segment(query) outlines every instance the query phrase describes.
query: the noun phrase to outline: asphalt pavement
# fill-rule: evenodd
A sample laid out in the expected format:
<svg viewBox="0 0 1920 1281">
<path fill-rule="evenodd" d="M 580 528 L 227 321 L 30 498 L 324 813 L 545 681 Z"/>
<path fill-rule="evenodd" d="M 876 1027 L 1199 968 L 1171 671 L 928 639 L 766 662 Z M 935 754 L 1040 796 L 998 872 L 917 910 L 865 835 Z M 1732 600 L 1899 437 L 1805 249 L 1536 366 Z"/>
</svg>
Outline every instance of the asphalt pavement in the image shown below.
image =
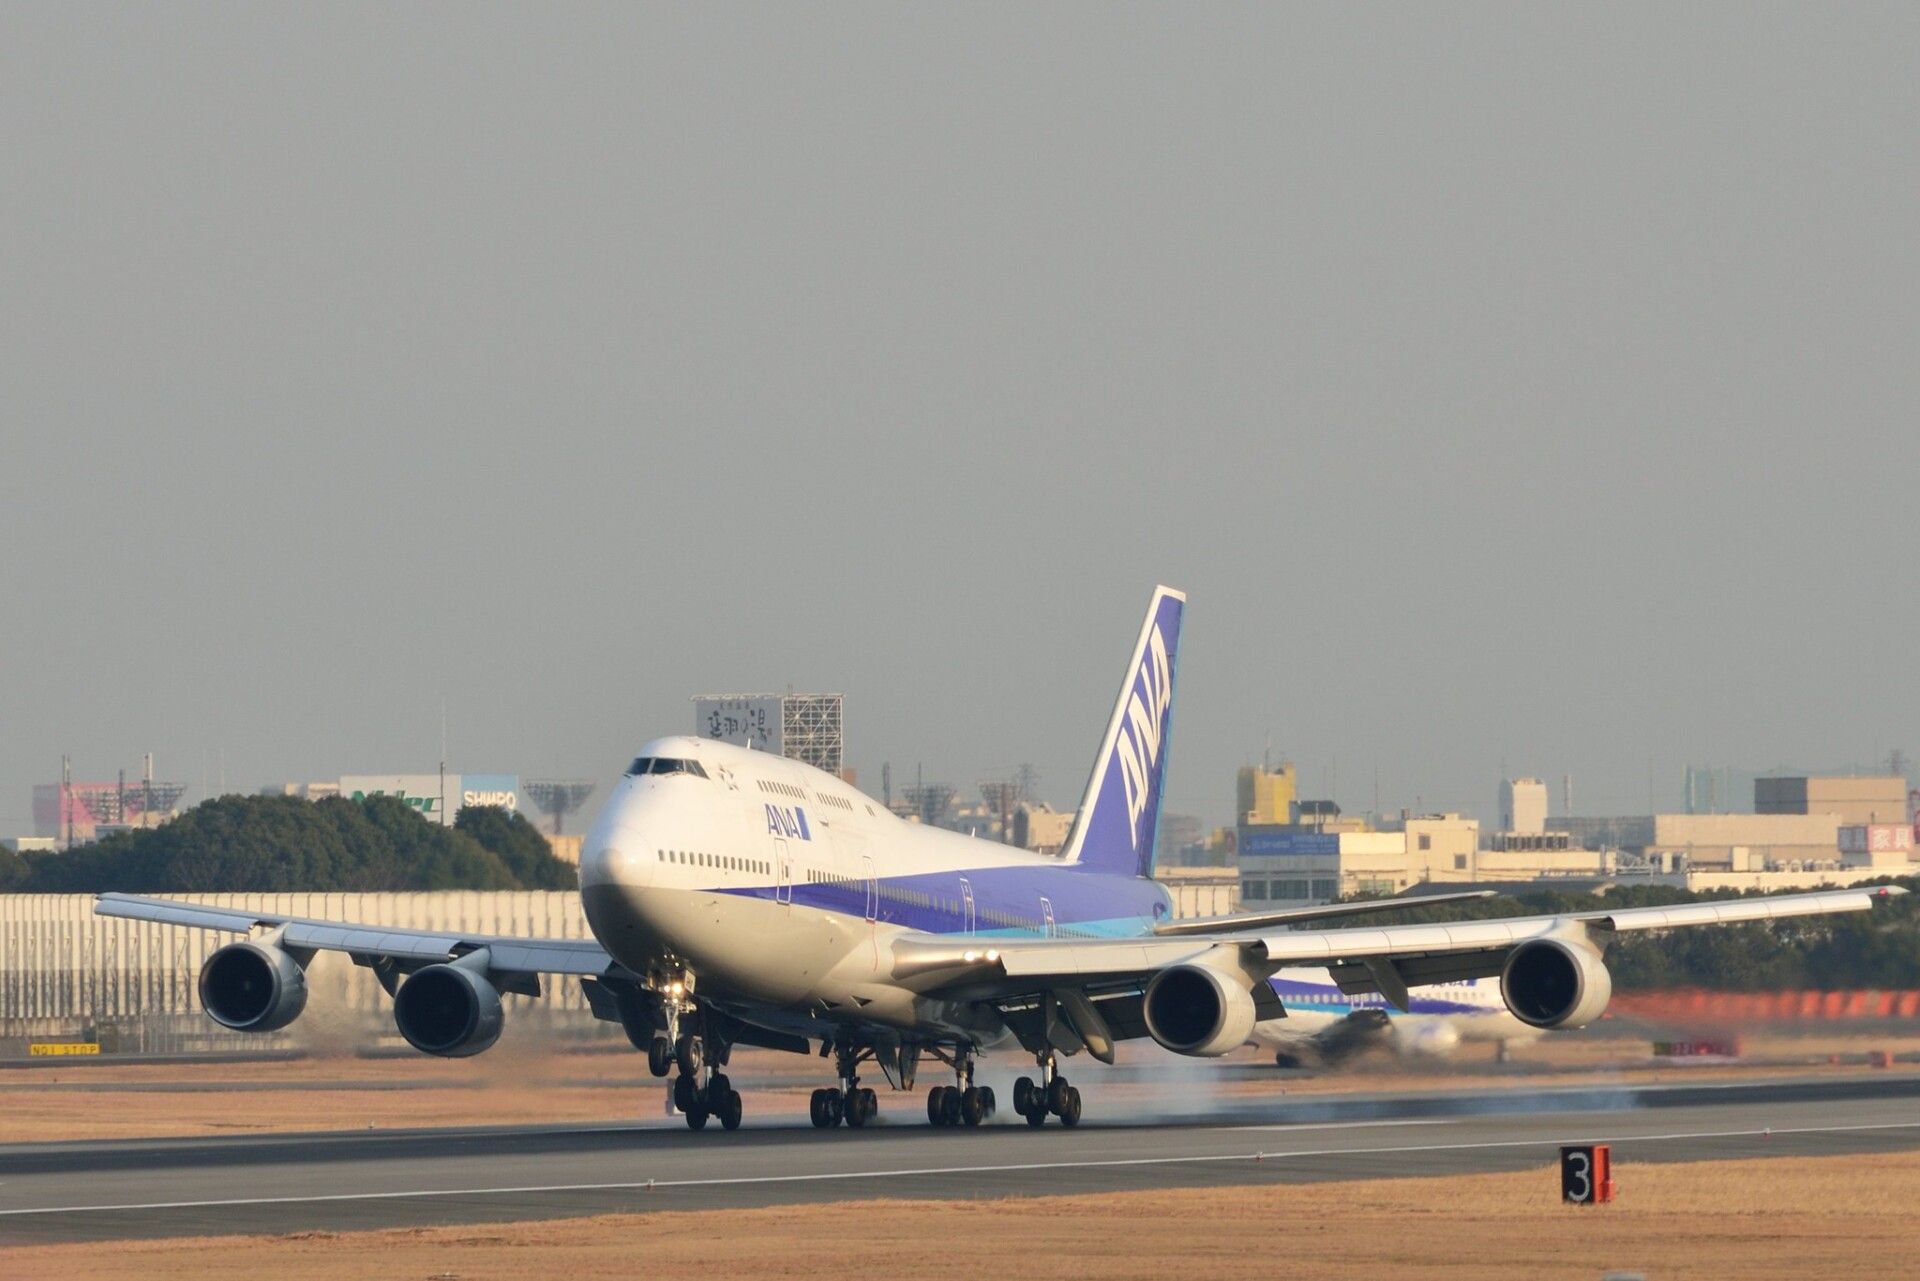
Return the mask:
<svg viewBox="0 0 1920 1281">
<path fill-rule="evenodd" d="M 892 1197 L 942 1199 L 1461 1174 L 1542 1167 L 1564 1142 L 1614 1143 L 1616 1164 L 1897 1151 L 1920 1148 L 1920 1074 L 1895 1071 L 1858 1077 L 1701 1084 L 1205 1100 L 1173 1083 L 1146 1100 L 1135 1090 L 1109 1100 L 1091 1074 L 1081 1080 L 1088 1118 L 1080 1127 L 1031 1129 L 1008 1109 L 978 1130 L 928 1128 L 921 1095 L 882 1095 L 882 1119 L 868 1130 L 822 1132 L 784 1119 L 695 1134 L 673 1118 L 610 1125 L 369 1131 L 0 1146 L 0 1243 L 376 1228 Z"/>
</svg>

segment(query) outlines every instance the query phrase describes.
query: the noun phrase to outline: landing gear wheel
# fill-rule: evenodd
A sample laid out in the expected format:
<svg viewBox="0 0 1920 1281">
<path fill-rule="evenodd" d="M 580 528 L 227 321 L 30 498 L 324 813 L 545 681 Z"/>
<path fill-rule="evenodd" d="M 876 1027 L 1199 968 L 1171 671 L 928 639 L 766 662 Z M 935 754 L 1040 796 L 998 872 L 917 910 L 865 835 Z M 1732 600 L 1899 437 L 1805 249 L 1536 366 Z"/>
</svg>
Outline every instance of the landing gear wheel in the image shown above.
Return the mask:
<svg viewBox="0 0 1920 1281">
<path fill-rule="evenodd" d="M 1063 1127 L 1071 1128 L 1078 1125 L 1082 1115 L 1081 1093 L 1077 1088 L 1069 1087 L 1066 1093 L 1065 1107 L 1058 1112 Z"/>
<path fill-rule="evenodd" d="M 840 1090 L 835 1087 L 823 1091 L 823 1105 L 824 1113 L 827 1118 L 826 1125 L 830 1128 L 839 1124 L 844 1114 L 844 1100 Z"/>
<path fill-rule="evenodd" d="M 1027 1124 L 1033 1128 L 1039 1128 L 1045 1124 L 1048 1114 L 1044 1107 L 1035 1105 L 1029 1108 L 1024 1114 Z"/>
<path fill-rule="evenodd" d="M 686 1110 L 685 1117 L 689 1128 L 695 1132 L 704 1130 L 708 1121 L 710 1113 L 704 1104 L 698 1104 L 693 1108 Z"/>
<path fill-rule="evenodd" d="M 743 1116 L 743 1105 L 742 1096 L 736 1091 L 729 1089 L 720 1103 L 717 1114 L 725 1130 L 730 1132 L 739 1129 Z"/>
<path fill-rule="evenodd" d="M 849 1128 L 862 1128 L 877 1112 L 877 1099 L 869 1089 L 857 1088 L 847 1093 L 845 1108 L 845 1122 Z"/>
<path fill-rule="evenodd" d="M 943 1087 L 942 1106 L 942 1125 L 950 1127 L 961 1124 L 963 1112 L 962 1101 L 962 1093 L 957 1087 Z"/>
<path fill-rule="evenodd" d="M 1046 1091 L 1044 1106 L 1045 1110 L 1062 1117 L 1072 1088 L 1065 1078 L 1056 1076 Z"/>
<path fill-rule="evenodd" d="M 826 1109 L 825 1097 L 828 1092 L 824 1089 L 815 1089 L 810 1098 L 809 1116 L 815 1128 L 825 1129 L 833 1124 Z"/>
<path fill-rule="evenodd" d="M 929 1123 L 936 1128 L 944 1125 L 944 1092 L 950 1087 L 938 1086 L 930 1090 L 927 1096 L 927 1113 Z"/>
<path fill-rule="evenodd" d="M 657 1078 L 662 1078 L 668 1075 L 674 1065 L 674 1057 L 671 1044 L 663 1037 L 655 1037 L 647 1048 L 648 1065 L 651 1075 Z"/>
<path fill-rule="evenodd" d="M 875 1091 L 870 1088 L 863 1088 L 859 1091 L 862 1101 L 862 1106 L 865 1116 L 865 1120 L 870 1122 L 878 1116 L 878 1097 Z"/>
<path fill-rule="evenodd" d="M 706 1090 L 706 1099 L 716 1102 L 725 1099 L 732 1089 L 729 1078 L 716 1071 L 710 1078 Z"/>
<path fill-rule="evenodd" d="M 699 1090 L 694 1077 L 682 1074 L 675 1079 L 673 1087 L 673 1101 L 676 1109 L 689 1115 L 699 1102 Z"/>
<path fill-rule="evenodd" d="M 1024 1116 L 1030 1111 L 1035 1086 L 1031 1078 L 1023 1076 L 1016 1079 L 1013 1089 L 1013 1106 L 1016 1113 Z"/>
<path fill-rule="evenodd" d="M 980 1087 L 980 1092 L 985 1102 L 986 1114 L 989 1118 L 997 1114 L 997 1099 L 994 1089 L 990 1087 Z"/>
<path fill-rule="evenodd" d="M 677 1062 L 682 1074 L 690 1077 L 697 1076 L 704 1062 L 704 1048 L 700 1037 L 684 1034 L 679 1040 L 674 1051 Z"/>
<path fill-rule="evenodd" d="M 982 1091 L 972 1086 L 961 1092 L 960 1108 L 961 1118 L 968 1127 L 977 1127 L 985 1121 L 988 1113 L 988 1105 Z"/>
</svg>

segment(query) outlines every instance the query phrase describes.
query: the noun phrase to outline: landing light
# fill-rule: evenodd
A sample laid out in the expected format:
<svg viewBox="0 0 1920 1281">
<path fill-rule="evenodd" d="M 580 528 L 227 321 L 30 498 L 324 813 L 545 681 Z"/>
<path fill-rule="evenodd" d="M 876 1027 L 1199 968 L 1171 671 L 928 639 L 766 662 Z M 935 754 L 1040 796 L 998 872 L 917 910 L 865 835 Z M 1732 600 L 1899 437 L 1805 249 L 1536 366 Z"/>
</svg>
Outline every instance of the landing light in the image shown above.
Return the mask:
<svg viewBox="0 0 1920 1281">
<path fill-rule="evenodd" d="M 971 964 L 977 962 L 980 958 L 980 952 L 973 950 L 968 950 L 963 953 L 963 960 L 967 963 Z"/>
<path fill-rule="evenodd" d="M 999 961 L 999 953 L 995 950 L 989 949 L 985 954 L 985 958 L 989 963 L 993 963 Z"/>
</svg>

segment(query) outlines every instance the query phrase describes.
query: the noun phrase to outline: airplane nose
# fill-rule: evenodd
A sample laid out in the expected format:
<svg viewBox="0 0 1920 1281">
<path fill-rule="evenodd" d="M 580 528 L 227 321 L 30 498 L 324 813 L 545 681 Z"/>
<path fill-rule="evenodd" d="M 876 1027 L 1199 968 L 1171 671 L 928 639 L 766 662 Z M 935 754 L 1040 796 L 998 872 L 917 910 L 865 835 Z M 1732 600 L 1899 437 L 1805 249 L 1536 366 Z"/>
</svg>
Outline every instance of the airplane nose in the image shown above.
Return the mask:
<svg viewBox="0 0 1920 1281">
<path fill-rule="evenodd" d="M 583 845 L 579 879 L 583 889 L 599 885 L 644 886 L 651 880 L 652 859 L 643 859 L 638 834 L 627 829 L 611 834 L 611 838 Z"/>
<path fill-rule="evenodd" d="M 628 818 L 620 804 L 611 804 L 589 832 L 582 844 L 580 874 L 582 888 L 606 884 L 643 886 L 651 880 L 653 860 L 649 857 L 651 850 L 642 833 Z"/>
</svg>

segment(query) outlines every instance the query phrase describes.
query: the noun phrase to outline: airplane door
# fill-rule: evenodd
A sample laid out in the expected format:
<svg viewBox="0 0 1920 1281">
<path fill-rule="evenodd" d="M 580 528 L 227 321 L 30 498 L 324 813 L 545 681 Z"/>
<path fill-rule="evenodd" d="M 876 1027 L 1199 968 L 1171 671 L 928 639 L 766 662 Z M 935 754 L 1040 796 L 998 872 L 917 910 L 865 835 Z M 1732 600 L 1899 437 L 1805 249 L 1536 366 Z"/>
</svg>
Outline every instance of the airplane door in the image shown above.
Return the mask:
<svg viewBox="0 0 1920 1281">
<path fill-rule="evenodd" d="M 976 912 L 974 895 L 969 880 L 963 877 L 960 881 L 962 893 L 964 916 L 964 932 L 970 935 L 976 933 Z"/>
<path fill-rule="evenodd" d="M 1053 908 L 1049 898 L 1042 896 L 1040 901 L 1042 909 L 1045 936 L 1051 938 L 1056 936 L 1056 928 Z"/>
<path fill-rule="evenodd" d="M 773 838 L 773 845 L 777 880 L 775 902 L 790 906 L 792 893 L 791 874 L 787 841 L 780 838 Z"/>
<path fill-rule="evenodd" d="M 862 862 L 865 886 L 865 919 L 870 923 L 877 921 L 878 907 L 878 889 L 873 858 L 869 856 L 862 856 Z"/>
</svg>

